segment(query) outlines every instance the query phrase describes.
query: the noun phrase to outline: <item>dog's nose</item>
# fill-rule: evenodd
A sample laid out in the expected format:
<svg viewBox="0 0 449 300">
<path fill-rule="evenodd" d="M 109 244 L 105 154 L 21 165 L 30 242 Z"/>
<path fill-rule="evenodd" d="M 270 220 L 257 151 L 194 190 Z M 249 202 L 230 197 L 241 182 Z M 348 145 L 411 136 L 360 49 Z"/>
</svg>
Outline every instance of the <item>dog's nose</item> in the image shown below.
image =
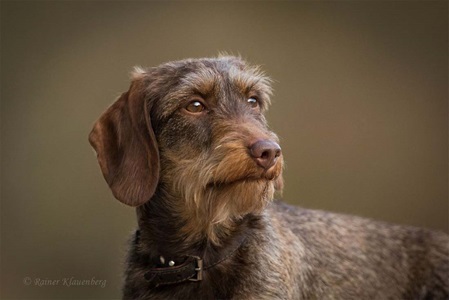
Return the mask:
<svg viewBox="0 0 449 300">
<path fill-rule="evenodd" d="M 276 162 L 279 156 L 281 156 L 281 150 L 280 146 L 276 143 L 272 141 L 268 140 L 261 140 L 256 142 L 250 146 L 250 153 L 258 165 L 262 167 L 267 170 L 273 166 Z"/>
</svg>

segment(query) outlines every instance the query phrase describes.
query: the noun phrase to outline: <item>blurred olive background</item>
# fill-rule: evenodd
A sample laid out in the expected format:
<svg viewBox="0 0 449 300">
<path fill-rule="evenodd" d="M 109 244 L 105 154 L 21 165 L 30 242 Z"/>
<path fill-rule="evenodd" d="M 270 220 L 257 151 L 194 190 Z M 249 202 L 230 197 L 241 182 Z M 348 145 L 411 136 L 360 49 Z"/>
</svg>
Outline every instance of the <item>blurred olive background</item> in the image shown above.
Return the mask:
<svg viewBox="0 0 449 300">
<path fill-rule="evenodd" d="M 448 2 L 124 2 L 87 1 L 55 2 L 15 2 L 1 1 L 1 299 L 119 299 L 126 241 L 136 224 L 134 210 L 115 201 L 100 172 L 95 156 L 86 139 L 94 121 L 119 94 L 129 87 L 128 73 L 134 65 L 154 66 L 170 60 L 217 55 L 221 50 L 240 55 L 255 64 L 260 64 L 275 81 L 274 104 L 268 115 L 269 124 L 280 137 L 286 161 L 284 200 L 306 207 L 360 215 L 396 223 L 423 226 L 448 232 Z M 66 286 L 63 280 L 72 277 L 77 280 L 105 280 L 105 285 Z M 61 280 L 53 284 L 38 285 L 36 279 Z"/>
</svg>

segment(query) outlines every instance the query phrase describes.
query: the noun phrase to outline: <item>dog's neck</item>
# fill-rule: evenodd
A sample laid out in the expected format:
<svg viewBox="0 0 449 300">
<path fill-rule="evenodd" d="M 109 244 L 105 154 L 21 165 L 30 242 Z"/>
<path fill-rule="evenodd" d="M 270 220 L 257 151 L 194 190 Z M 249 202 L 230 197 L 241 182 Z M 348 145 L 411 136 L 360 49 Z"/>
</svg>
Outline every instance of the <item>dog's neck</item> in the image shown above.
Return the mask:
<svg viewBox="0 0 449 300">
<path fill-rule="evenodd" d="M 242 239 L 242 234 L 248 234 L 256 225 L 260 220 L 260 216 L 249 214 L 242 218 L 232 219 L 219 223 L 213 223 L 205 217 L 204 219 L 186 219 L 186 215 L 179 211 L 179 207 L 170 206 L 170 203 L 180 203 L 181 199 L 171 199 L 167 194 L 163 195 L 160 193 L 154 196 L 150 201 L 137 209 L 138 224 L 140 231 L 142 246 L 152 255 L 163 255 L 169 257 L 177 257 L 187 255 L 194 255 L 202 257 L 207 256 L 206 252 L 212 252 L 211 256 L 218 256 L 220 249 L 231 248 L 238 245 Z"/>
</svg>

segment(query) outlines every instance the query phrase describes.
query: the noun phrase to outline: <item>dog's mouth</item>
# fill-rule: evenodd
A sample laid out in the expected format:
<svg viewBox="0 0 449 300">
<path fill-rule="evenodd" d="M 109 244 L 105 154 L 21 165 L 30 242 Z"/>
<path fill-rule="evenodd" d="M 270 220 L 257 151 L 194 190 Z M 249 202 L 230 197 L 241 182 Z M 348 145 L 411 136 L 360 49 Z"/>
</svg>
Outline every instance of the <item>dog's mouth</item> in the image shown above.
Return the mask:
<svg viewBox="0 0 449 300">
<path fill-rule="evenodd" d="M 219 187 L 230 186 L 240 184 L 250 183 L 251 184 L 266 184 L 277 179 L 279 177 L 272 174 L 266 174 L 264 173 L 263 175 L 258 177 L 256 176 L 246 176 L 234 179 L 224 180 L 214 180 L 208 183 L 206 187 Z"/>
</svg>

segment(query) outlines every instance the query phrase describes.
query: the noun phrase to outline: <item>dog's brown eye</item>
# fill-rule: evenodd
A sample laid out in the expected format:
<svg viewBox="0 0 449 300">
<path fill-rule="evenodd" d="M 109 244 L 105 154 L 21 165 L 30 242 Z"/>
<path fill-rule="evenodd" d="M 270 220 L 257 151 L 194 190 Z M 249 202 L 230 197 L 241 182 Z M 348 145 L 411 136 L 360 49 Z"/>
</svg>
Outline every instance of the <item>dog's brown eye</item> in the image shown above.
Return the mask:
<svg viewBox="0 0 449 300">
<path fill-rule="evenodd" d="M 200 113 L 204 111 L 205 110 L 205 106 L 199 101 L 192 101 L 187 105 L 185 109 L 189 112 L 194 113 Z"/>
<path fill-rule="evenodd" d="M 259 105 L 259 100 L 258 102 L 257 98 L 253 97 L 249 97 L 251 98 L 247 99 L 247 103 L 253 108 L 257 108 Z"/>
</svg>

